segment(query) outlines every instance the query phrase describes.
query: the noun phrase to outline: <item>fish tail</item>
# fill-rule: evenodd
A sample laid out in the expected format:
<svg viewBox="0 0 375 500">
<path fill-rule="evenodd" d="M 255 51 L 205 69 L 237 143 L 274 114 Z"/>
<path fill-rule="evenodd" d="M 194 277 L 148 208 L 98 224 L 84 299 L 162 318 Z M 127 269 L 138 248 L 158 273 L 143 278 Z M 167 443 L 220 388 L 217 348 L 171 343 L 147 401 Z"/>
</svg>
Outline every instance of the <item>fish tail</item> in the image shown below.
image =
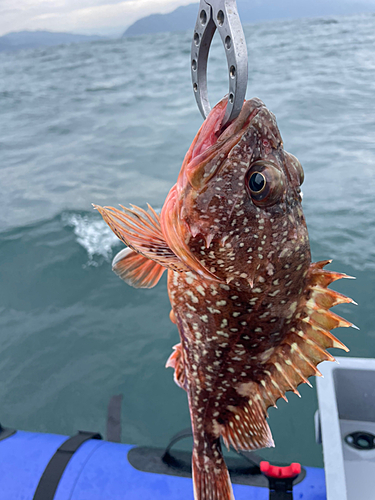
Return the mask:
<svg viewBox="0 0 375 500">
<path fill-rule="evenodd" d="M 206 449 L 200 454 L 195 446 L 193 450 L 192 461 L 194 496 L 194 500 L 234 500 L 232 487 L 228 470 L 225 464 L 222 454 L 219 440 L 208 448 L 209 452 L 206 452 Z"/>
</svg>

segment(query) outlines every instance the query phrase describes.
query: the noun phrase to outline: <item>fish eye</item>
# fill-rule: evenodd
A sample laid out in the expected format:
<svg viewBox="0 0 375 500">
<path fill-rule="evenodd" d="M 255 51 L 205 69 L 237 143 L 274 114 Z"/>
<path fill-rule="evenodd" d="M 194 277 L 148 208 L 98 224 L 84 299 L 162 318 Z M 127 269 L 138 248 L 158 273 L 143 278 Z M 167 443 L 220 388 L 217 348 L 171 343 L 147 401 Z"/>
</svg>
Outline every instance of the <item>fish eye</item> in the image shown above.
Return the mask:
<svg viewBox="0 0 375 500">
<path fill-rule="evenodd" d="M 250 177 L 249 182 L 249 187 L 251 192 L 258 194 L 262 192 L 266 185 L 266 179 L 262 173 L 258 172 L 253 172 Z"/>
<path fill-rule="evenodd" d="M 269 206 L 277 202 L 284 191 L 285 183 L 284 175 L 278 167 L 271 163 L 260 160 L 253 163 L 250 167 L 245 176 L 245 183 L 246 189 L 254 204 L 258 206 Z"/>
</svg>

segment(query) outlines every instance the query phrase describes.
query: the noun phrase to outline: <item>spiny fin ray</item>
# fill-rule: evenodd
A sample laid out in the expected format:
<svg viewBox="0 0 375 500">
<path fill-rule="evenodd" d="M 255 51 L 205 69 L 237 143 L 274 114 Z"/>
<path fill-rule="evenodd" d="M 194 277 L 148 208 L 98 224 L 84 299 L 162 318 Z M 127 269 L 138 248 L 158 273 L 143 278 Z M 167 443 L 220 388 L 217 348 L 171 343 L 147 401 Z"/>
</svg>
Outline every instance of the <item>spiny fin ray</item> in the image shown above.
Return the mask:
<svg viewBox="0 0 375 500">
<path fill-rule="evenodd" d="M 355 303 L 352 299 L 327 288 L 329 284 L 338 279 L 350 277 L 346 275 L 324 270 L 323 267 L 332 261 L 322 261 L 311 264 L 306 281 L 305 297 L 306 301 L 302 306 L 299 313 L 296 317 L 297 321 L 280 345 L 275 349 L 271 356 L 264 365 L 264 376 L 258 384 L 261 394 L 267 408 L 275 405 L 278 398 L 283 396 L 286 391 L 296 391 L 298 385 L 303 382 L 309 384 L 308 377 L 315 375 L 322 376 L 316 365 L 325 360 L 334 361 L 335 359 L 326 349 L 332 347 L 338 348 L 348 351 L 347 347 L 334 336 L 329 330 L 339 327 L 349 327 L 353 324 L 330 311 L 330 307 L 342 303 Z"/>
<path fill-rule="evenodd" d="M 318 308 L 322 308 L 329 309 L 334 306 L 339 304 L 346 303 L 356 303 L 352 299 L 340 293 L 330 289 L 318 285 L 314 285 L 316 286 L 311 287 L 311 300 L 315 303 Z"/>
<path fill-rule="evenodd" d="M 310 311 L 309 322 L 316 325 L 328 330 L 334 329 L 338 327 L 351 327 L 352 323 L 339 316 L 332 312 L 321 309 L 317 310 Z"/>
<path fill-rule="evenodd" d="M 174 350 L 168 359 L 166 364 L 166 368 L 170 367 L 174 368 L 174 380 L 177 385 L 183 389 L 187 391 L 187 383 L 184 364 L 182 347 L 181 343 L 174 345 L 172 350 Z"/>
<path fill-rule="evenodd" d="M 166 242 L 161 229 L 159 217 L 154 210 L 149 207 L 149 212 L 135 206 L 130 209 L 123 207 L 123 211 L 117 209 L 112 207 L 101 207 L 94 204 L 94 208 L 98 210 L 103 218 L 119 239 L 123 241 L 129 248 L 142 255 L 146 258 L 154 261 L 160 265 L 175 271 L 184 272 L 191 271 L 175 254 L 170 248 Z"/>
<path fill-rule="evenodd" d="M 330 332 L 327 330 L 314 324 L 308 322 L 304 322 L 302 328 L 305 333 L 307 337 L 315 341 L 319 345 L 326 349 L 329 348 L 338 348 L 343 350 L 349 353 L 349 349 L 338 339 Z"/>
</svg>

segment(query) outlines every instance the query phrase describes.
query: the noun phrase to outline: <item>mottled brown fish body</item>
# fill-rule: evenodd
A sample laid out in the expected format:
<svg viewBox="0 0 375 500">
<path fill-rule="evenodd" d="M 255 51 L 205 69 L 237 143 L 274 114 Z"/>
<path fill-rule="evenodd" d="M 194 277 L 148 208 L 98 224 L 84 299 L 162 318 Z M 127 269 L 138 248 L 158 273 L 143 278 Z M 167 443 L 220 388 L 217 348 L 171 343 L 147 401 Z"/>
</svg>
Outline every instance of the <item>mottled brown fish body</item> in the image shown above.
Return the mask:
<svg viewBox="0 0 375 500">
<path fill-rule="evenodd" d="M 120 277 L 133 286 L 150 288 L 158 282 L 164 269 L 168 268 L 168 290 L 172 306 L 171 319 L 178 327 L 181 343 L 176 346 L 166 365 L 175 368 L 175 382 L 187 391 L 194 438 L 193 459 L 193 479 L 195 500 L 231 500 L 233 496 L 229 475 L 220 449 L 220 438 L 237 449 L 250 450 L 274 445 L 267 421 L 267 409 L 290 390 L 298 394 L 297 386 L 319 372 L 316 367 L 321 361 L 335 359 L 325 350 L 330 347 L 347 348 L 329 332 L 333 327 L 353 325 L 328 310 L 334 305 L 352 300 L 327 288 L 331 282 L 347 276 L 322 269 L 329 261 L 311 264 L 308 235 L 301 204 L 302 167 L 296 158 L 285 151 L 275 118 L 258 98 L 245 102 L 239 117 L 224 130 L 220 128 L 226 105 L 225 98 L 213 110 L 202 126 L 185 157 L 178 180 L 166 199 L 160 218 L 150 206 L 148 212 L 135 207 L 121 211 L 110 207 L 96 207 L 113 230 L 127 246 L 114 260 L 113 269 Z"/>
</svg>

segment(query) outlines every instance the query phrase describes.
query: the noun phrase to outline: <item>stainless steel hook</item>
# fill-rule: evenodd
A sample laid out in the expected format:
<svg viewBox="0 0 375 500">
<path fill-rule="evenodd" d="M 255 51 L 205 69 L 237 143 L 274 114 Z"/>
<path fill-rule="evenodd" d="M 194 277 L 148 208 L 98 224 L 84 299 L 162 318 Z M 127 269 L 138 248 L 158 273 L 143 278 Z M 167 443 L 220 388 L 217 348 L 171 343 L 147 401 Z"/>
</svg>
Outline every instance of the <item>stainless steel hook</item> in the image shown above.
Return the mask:
<svg viewBox="0 0 375 500">
<path fill-rule="evenodd" d="M 223 126 L 238 116 L 242 107 L 246 92 L 248 76 L 247 53 L 246 43 L 235 0 L 201 0 L 193 37 L 191 53 L 191 68 L 193 88 L 198 107 L 205 119 L 211 110 L 207 90 L 207 65 L 209 50 L 215 30 L 218 29 L 225 51 L 228 65 L 229 81 L 228 103 L 222 124 Z"/>
</svg>

